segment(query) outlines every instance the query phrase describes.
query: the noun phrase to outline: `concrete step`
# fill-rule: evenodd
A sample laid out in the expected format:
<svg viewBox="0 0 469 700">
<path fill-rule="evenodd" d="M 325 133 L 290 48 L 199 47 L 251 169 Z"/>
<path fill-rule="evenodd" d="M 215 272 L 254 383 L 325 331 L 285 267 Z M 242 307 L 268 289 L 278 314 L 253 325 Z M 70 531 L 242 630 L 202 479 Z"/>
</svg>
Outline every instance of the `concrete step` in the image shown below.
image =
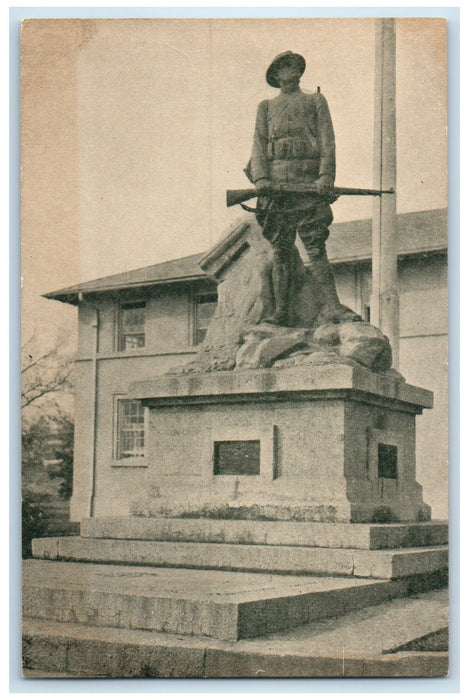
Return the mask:
<svg viewBox="0 0 469 700">
<path fill-rule="evenodd" d="M 321 620 L 281 633 L 274 633 L 262 638 L 226 641 L 197 636 L 184 636 L 162 632 L 110 628 L 26 618 L 23 625 L 23 662 L 25 675 L 31 677 L 106 677 L 111 678 L 134 677 L 195 678 L 274 677 L 406 677 L 443 676 L 448 672 L 448 653 L 427 651 L 424 646 L 420 652 L 388 653 L 445 630 L 448 619 L 447 591 L 440 590 L 377 604 L 368 608 L 347 613 L 341 617 Z"/>
<path fill-rule="evenodd" d="M 363 524 L 280 521 L 228 520 L 193 518 L 169 518 L 110 517 L 85 519 L 81 524 L 81 536 L 95 538 L 173 541 L 186 541 L 243 544 L 290 545 L 336 548 L 377 549 L 442 545 L 448 543 L 448 526 L 446 522 L 387 524 Z"/>
<path fill-rule="evenodd" d="M 335 549 L 280 545 L 220 544 L 214 543 L 103 539 L 80 537 L 36 538 L 32 543 L 33 556 L 37 558 L 120 563 L 195 568 L 256 571 L 365 577 L 392 579 L 432 573 L 444 570 L 447 565 L 447 546 L 379 550 Z"/>
<path fill-rule="evenodd" d="M 409 593 L 407 581 L 370 580 L 334 577 L 318 577 L 159 568 L 153 567 L 28 560 L 24 563 L 23 616 L 27 617 L 121 628 L 166 631 L 181 634 L 204 635 L 221 639 L 238 639 L 268 634 L 274 631 L 283 630 L 326 617 L 339 615 Z"/>
</svg>

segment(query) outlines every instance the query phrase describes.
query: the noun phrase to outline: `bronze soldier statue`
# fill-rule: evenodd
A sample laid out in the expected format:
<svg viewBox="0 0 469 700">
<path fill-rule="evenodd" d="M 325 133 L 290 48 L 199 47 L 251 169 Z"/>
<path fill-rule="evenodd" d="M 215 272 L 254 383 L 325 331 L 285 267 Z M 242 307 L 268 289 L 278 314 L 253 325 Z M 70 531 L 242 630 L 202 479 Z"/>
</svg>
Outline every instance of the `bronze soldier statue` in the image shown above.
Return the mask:
<svg viewBox="0 0 469 700">
<path fill-rule="evenodd" d="M 295 240 L 298 232 L 307 252 L 312 272 L 323 297 L 322 320 L 327 321 L 361 320 L 360 316 L 340 303 L 331 269 L 327 257 L 325 244 L 333 218 L 330 202 L 335 199 L 332 193 L 335 176 L 335 143 L 333 127 L 326 98 L 318 91 L 308 95 L 299 88 L 300 79 L 305 69 L 305 60 L 301 55 L 288 51 L 277 56 L 266 71 L 267 84 L 280 89 L 280 94 L 274 99 L 262 101 L 258 106 L 252 154 L 246 173 L 259 194 L 257 216 L 265 238 L 272 244 L 274 255 L 272 278 L 275 302 L 275 311 L 273 316 L 263 320 L 277 325 L 288 325 L 291 288 L 294 284 Z M 318 195 L 283 193 L 274 197 L 268 195 L 272 185 L 285 185 L 314 186 Z"/>
</svg>

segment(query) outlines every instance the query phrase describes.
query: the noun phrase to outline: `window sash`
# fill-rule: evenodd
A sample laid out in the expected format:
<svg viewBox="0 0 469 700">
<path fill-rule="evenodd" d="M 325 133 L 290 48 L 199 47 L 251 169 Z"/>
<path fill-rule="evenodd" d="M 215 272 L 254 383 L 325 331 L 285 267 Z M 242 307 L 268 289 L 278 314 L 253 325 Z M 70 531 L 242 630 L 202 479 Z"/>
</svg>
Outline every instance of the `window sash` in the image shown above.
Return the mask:
<svg viewBox="0 0 469 700">
<path fill-rule="evenodd" d="M 119 332 L 119 350 L 130 350 L 140 348 L 145 346 L 145 320 L 146 302 L 127 302 L 120 305 Z"/>
<path fill-rule="evenodd" d="M 122 333 L 121 338 L 121 349 L 125 350 L 129 350 L 139 348 L 145 346 L 145 333 Z"/>
<path fill-rule="evenodd" d="M 203 342 L 218 302 L 216 293 L 212 292 L 196 297 L 195 304 L 194 344 L 198 345 Z"/>
<path fill-rule="evenodd" d="M 145 446 L 145 417 L 144 408 L 139 400 L 129 399 L 117 399 L 117 406 L 116 454 L 116 459 L 126 459 L 134 457 L 143 457 L 145 454 L 144 450 Z"/>
</svg>

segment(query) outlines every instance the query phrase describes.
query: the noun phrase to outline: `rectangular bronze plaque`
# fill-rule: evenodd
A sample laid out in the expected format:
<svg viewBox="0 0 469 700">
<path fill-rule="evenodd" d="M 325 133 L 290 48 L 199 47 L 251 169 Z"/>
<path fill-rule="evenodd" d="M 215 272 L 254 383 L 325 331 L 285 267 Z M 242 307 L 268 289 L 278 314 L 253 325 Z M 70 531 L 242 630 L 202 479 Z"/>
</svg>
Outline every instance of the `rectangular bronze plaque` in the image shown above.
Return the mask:
<svg viewBox="0 0 469 700">
<path fill-rule="evenodd" d="M 398 451 L 397 446 L 382 443 L 378 443 L 378 478 L 390 478 L 397 479 L 397 461 Z"/>
<path fill-rule="evenodd" d="M 214 442 L 214 475 L 255 475 L 260 474 L 260 440 L 234 440 L 230 441 L 218 441 Z"/>
</svg>

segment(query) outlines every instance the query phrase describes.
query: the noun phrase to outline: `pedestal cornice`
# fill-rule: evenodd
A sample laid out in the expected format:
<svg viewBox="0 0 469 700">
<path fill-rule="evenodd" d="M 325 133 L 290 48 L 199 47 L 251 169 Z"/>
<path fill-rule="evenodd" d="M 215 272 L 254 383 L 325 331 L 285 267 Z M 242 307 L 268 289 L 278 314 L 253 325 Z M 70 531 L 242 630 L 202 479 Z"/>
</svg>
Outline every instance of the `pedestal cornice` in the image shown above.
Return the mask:
<svg viewBox="0 0 469 700">
<path fill-rule="evenodd" d="M 268 402 L 274 401 L 343 399 L 390 406 L 398 410 L 420 413 L 425 408 L 431 408 L 433 404 L 433 392 L 397 380 L 392 377 L 345 364 L 329 364 L 320 366 L 247 370 L 174 375 L 164 375 L 130 384 L 129 396 L 142 400 L 145 405 L 156 406 L 221 403 Z"/>
</svg>

